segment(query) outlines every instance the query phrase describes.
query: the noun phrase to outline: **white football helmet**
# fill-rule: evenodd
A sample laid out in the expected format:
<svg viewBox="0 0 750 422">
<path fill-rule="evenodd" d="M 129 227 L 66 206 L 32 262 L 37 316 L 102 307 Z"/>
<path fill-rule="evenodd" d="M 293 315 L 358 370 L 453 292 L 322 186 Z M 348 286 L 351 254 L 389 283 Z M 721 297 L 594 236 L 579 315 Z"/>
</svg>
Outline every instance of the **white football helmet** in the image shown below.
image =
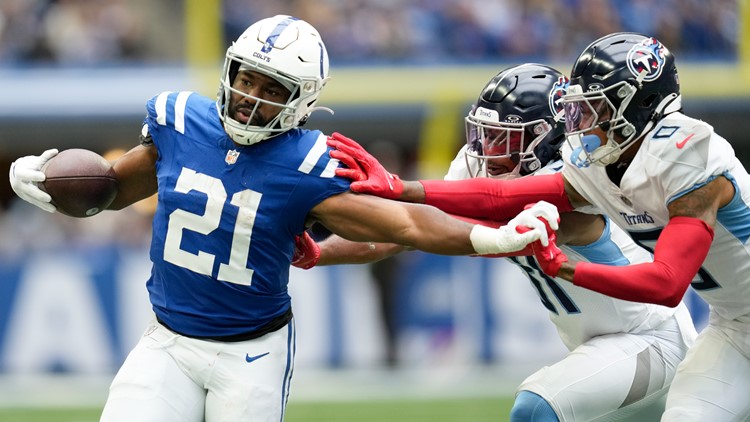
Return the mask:
<svg viewBox="0 0 750 422">
<path fill-rule="evenodd" d="M 217 111 L 227 133 L 237 144 L 251 145 L 289 130 L 302 124 L 315 109 L 315 104 L 323 87 L 329 78 L 329 60 L 325 46 L 317 30 L 305 21 L 286 15 L 279 15 L 256 22 L 250 26 L 227 50 L 217 98 Z M 271 77 L 289 90 L 291 94 L 285 104 L 271 102 L 251 96 L 232 88 L 232 84 L 240 69 L 255 71 Z M 264 103 L 283 108 L 281 112 L 264 126 L 254 126 L 249 123 L 241 123 L 228 115 L 229 101 L 232 93 L 244 95 L 253 99 L 259 104 Z"/>
</svg>

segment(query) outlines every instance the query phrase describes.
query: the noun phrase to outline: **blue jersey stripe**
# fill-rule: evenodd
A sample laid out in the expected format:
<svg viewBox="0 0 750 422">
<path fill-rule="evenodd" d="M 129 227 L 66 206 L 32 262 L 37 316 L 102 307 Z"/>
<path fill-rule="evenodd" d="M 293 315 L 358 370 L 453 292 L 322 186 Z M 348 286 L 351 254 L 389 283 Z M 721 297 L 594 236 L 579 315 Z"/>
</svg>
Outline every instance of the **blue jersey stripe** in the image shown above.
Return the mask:
<svg viewBox="0 0 750 422">
<path fill-rule="evenodd" d="M 319 41 L 320 53 L 320 57 L 319 61 L 320 65 L 319 70 L 320 68 L 320 77 L 321 79 L 325 79 L 324 59 L 325 53 L 325 48 L 321 41 L 320 43 Z"/>
<path fill-rule="evenodd" d="M 287 324 L 288 333 L 287 342 L 287 357 L 284 377 L 282 381 L 281 408 L 281 416 L 280 421 L 284 420 L 285 413 L 289 395 L 291 381 L 293 374 L 294 365 L 296 350 L 296 330 L 294 318 Z"/>
<path fill-rule="evenodd" d="M 742 243 L 745 244 L 750 236 L 750 225 L 746 222 L 750 222 L 750 209 L 742 199 L 739 188 L 735 179 L 731 174 L 727 173 L 723 175 L 731 181 L 735 189 L 735 194 L 731 201 L 717 212 L 717 221 L 723 226 Z"/>
<path fill-rule="evenodd" d="M 616 243 L 611 238 L 611 222 L 607 217 L 605 228 L 600 238 L 596 241 L 590 244 L 582 246 L 578 246 L 566 245 L 571 249 L 578 253 L 590 262 L 601 264 L 621 266 L 627 265 L 630 263 Z"/>
</svg>

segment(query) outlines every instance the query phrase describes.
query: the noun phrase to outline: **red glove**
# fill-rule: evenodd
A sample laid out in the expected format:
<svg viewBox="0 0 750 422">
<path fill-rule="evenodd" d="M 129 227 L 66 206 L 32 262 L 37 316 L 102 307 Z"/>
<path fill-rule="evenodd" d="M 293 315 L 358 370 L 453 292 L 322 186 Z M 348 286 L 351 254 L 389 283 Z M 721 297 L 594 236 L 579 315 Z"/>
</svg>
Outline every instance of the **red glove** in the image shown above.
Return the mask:
<svg viewBox="0 0 750 422">
<path fill-rule="evenodd" d="M 556 233 L 551 227 L 548 221 L 543 218 L 539 217 L 545 224 L 548 236 L 548 244 L 545 248 L 540 241 L 536 241 L 531 244 L 531 248 L 540 266 L 544 273 L 552 277 L 556 277 L 563 263 L 568 261 L 567 256 L 556 246 Z M 531 229 L 523 226 L 518 226 L 517 230 L 520 234 Z M 523 209 L 529 209 L 534 204 L 527 204 Z"/>
<path fill-rule="evenodd" d="M 309 269 L 315 266 L 318 262 L 320 258 L 320 248 L 318 245 L 307 232 L 303 232 L 303 235 L 295 237 L 295 249 L 291 264 L 296 267 L 304 269 Z"/>
<path fill-rule="evenodd" d="M 334 133 L 329 138 L 327 144 L 335 149 L 330 152 L 331 157 L 339 160 L 349 167 L 349 169 L 336 169 L 336 175 L 354 180 L 349 187 L 353 192 L 370 194 L 390 199 L 398 199 L 403 191 L 403 183 L 397 175 L 389 172 L 379 163 L 377 159 L 367 152 L 363 147 L 353 140 L 338 133 Z"/>
<path fill-rule="evenodd" d="M 549 276 L 556 277 L 563 263 L 568 261 L 567 256 L 556 246 L 556 236 L 554 233 L 549 236 L 549 243 L 547 247 L 542 246 L 539 241 L 532 243 L 532 250 L 543 272 Z"/>
</svg>

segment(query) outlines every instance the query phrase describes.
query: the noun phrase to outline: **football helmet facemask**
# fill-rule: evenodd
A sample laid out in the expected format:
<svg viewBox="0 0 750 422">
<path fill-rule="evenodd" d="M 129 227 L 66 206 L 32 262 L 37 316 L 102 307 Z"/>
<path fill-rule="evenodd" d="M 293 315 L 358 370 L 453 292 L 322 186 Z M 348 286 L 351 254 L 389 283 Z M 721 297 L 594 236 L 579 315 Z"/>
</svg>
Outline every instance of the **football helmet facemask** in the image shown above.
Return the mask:
<svg viewBox="0 0 750 422">
<path fill-rule="evenodd" d="M 564 138 L 563 125 L 555 120 L 556 115 L 561 114 L 562 105 L 559 101 L 566 91 L 569 79 L 551 67 L 537 64 L 524 64 L 503 70 L 490 80 L 465 119 L 467 147 L 465 151 L 466 163 L 472 177 L 514 178 L 530 174 L 543 167 L 557 157 L 557 152 Z M 499 164 L 494 163 L 509 163 L 508 158 L 512 164 Z"/>
<path fill-rule="evenodd" d="M 631 146 L 653 127 L 655 123 L 665 115 L 682 109 L 678 76 L 673 55 L 657 39 L 634 33 L 614 33 L 596 40 L 583 51 L 574 64 L 567 94 L 562 99 L 566 119 L 565 130 L 569 144 L 573 150 L 571 161 L 579 167 L 586 167 L 591 164 L 608 165 L 617 161 L 622 153 Z M 603 146 L 597 136 L 588 133 L 598 127 L 606 132 L 607 141 Z"/>
<path fill-rule="evenodd" d="M 305 21 L 287 15 L 279 15 L 255 22 L 227 49 L 217 99 L 217 111 L 227 133 L 236 143 L 243 145 L 251 145 L 289 130 L 303 124 L 311 113 L 316 109 L 315 104 L 323 87 L 329 79 L 329 60 L 325 46 L 317 30 Z M 257 72 L 272 78 L 291 92 L 285 104 L 272 102 L 248 95 L 232 87 L 235 78 L 240 70 Z M 263 126 L 252 125 L 252 114 L 245 124 L 238 121 L 230 115 L 230 98 L 233 93 L 250 98 L 256 103 L 251 113 L 256 113 L 260 104 L 267 104 L 281 108 L 280 112 Z"/>
</svg>

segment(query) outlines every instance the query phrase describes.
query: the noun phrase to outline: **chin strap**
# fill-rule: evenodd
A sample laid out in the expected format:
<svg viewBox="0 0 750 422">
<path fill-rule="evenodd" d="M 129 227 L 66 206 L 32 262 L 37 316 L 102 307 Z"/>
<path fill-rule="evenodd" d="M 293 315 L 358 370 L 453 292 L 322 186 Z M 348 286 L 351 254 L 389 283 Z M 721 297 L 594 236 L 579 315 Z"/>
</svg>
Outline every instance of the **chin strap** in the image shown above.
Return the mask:
<svg viewBox="0 0 750 422">
<path fill-rule="evenodd" d="M 319 106 L 321 107 L 314 107 L 310 109 L 307 115 L 300 119 L 296 126 L 301 127 L 305 125 L 309 117 L 313 112 L 318 111 L 324 111 L 329 113 L 333 116 L 335 114 L 333 110 L 327 107 Z"/>
<path fill-rule="evenodd" d="M 329 113 L 332 115 L 334 115 L 335 114 L 333 110 L 330 108 L 322 106 L 317 106 L 319 107 L 315 107 L 311 108 L 309 113 L 308 114 L 308 118 L 313 112 L 318 111 L 324 111 Z"/>
<path fill-rule="evenodd" d="M 643 132 L 645 133 L 649 129 L 658 121 L 664 116 L 682 110 L 681 99 L 681 95 L 673 93 L 664 98 L 655 109 L 651 117 L 649 122 Z"/>
</svg>

